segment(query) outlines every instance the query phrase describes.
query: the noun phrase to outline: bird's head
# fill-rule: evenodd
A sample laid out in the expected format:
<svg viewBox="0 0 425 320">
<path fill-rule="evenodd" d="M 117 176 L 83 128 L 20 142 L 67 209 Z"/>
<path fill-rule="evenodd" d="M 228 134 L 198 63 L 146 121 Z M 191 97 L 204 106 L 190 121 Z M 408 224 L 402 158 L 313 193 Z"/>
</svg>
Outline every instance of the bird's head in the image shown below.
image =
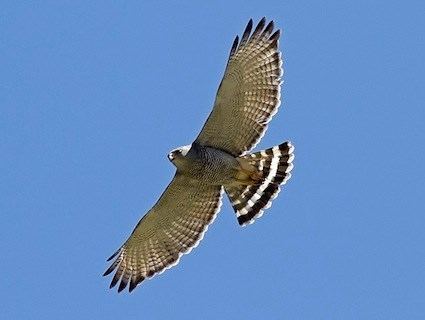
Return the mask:
<svg viewBox="0 0 425 320">
<path fill-rule="evenodd" d="M 187 154 L 191 147 L 191 145 L 186 145 L 172 150 L 168 155 L 168 159 L 173 163 L 175 164 L 175 161 L 179 162 L 178 161 L 183 159 Z"/>
</svg>

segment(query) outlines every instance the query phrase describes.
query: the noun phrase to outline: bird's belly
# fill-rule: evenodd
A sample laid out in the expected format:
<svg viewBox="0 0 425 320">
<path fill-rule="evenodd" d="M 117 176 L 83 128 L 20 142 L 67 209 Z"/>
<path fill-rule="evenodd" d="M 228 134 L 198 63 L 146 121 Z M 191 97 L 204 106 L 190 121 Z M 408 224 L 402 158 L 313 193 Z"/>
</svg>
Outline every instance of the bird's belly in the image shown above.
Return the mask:
<svg viewBox="0 0 425 320">
<path fill-rule="evenodd" d="M 197 159 L 191 162 L 186 173 L 192 177 L 205 183 L 216 185 L 226 185 L 234 179 L 237 169 L 238 163 L 234 157 L 219 150 L 211 149 L 209 148 L 201 153 Z"/>
<path fill-rule="evenodd" d="M 235 169 L 231 166 L 227 164 L 219 162 L 214 162 L 202 161 L 192 166 L 191 170 L 187 173 L 194 178 L 201 181 L 209 184 L 218 185 L 225 185 L 229 183 L 233 178 L 235 174 Z"/>
</svg>

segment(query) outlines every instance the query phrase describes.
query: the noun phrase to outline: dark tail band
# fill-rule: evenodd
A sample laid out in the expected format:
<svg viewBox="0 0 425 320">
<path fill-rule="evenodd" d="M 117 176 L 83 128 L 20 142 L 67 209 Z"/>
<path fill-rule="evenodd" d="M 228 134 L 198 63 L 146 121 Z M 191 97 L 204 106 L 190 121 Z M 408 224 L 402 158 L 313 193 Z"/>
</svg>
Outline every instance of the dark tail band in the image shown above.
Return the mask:
<svg viewBox="0 0 425 320">
<path fill-rule="evenodd" d="M 272 201 L 277 195 L 280 190 L 280 186 L 286 183 L 291 178 L 291 170 L 293 169 L 294 147 L 290 142 L 286 142 L 277 146 L 261 151 L 252 154 L 248 154 L 242 157 L 248 160 L 250 164 L 254 166 L 258 171 L 262 173 L 262 179 L 254 185 L 225 188 L 237 216 L 238 221 L 241 226 L 253 223 L 255 219 L 259 217 L 263 214 L 264 210 L 270 207 Z"/>
</svg>

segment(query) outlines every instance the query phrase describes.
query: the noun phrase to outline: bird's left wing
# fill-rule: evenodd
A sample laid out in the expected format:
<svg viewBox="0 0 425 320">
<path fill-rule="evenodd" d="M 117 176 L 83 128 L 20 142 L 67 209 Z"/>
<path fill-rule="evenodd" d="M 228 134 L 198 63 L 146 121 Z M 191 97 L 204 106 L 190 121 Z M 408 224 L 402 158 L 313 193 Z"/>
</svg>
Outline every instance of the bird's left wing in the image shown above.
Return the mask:
<svg viewBox="0 0 425 320">
<path fill-rule="evenodd" d="M 264 17 L 252 32 L 253 23 L 250 19 L 240 41 L 237 36 L 230 51 L 229 58 L 225 72 L 217 93 L 213 109 L 196 140 L 200 144 L 223 150 L 235 156 L 239 156 L 253 148 L 263 135 L 271 118 L 277 111 L 280 101 L 280 89 L 282 70 L 282 59 L 278 48 L 279 30 L 273 32 L 274 26 L 273 20 L 267 24 Z"/>
<path fill-rule="evenodd" d="M 107 260 L 115 259 L 111 266 L 105 271 L 104 276 L 116 271 L 110 286 L 112 288 L 119 282 L 118 292 L 122 291 L 128 284 L 130 292 L 142 281 L 155 275 L 177 264 L 181 255 L 188 252 L 199 243 L 208 227 L 213 221 L 221 206 L 221 187 L 208 185 L 176 173 L 176 175 L 153 208 L 141 219 L 124 245 Z"/>
</svg>

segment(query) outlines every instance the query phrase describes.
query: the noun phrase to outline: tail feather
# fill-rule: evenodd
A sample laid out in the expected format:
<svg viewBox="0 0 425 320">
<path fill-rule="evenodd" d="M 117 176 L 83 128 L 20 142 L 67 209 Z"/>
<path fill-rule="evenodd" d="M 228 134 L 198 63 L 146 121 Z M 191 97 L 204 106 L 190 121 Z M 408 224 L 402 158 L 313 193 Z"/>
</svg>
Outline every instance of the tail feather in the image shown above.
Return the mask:
<svg viewBox="0 0 425 320">
<path fill-rule="evenodd" d="M 292 162 L 294 158 L 294 146 L 288 141 L 277 146 L 261 151 L 240 157 L 247 160 L 257 171 L 262 178 L 250 185 L 230 186 L 225 188 L 237 217 L 239 224 L 243 226 L 254 222 L 254 220 L 262 215 L 265 209 L 270 207 L 272 200 L 276 197 L 280 190 L 280 185 L 284 184 L 290 179 L 293 166 Z"/>
</svg>

